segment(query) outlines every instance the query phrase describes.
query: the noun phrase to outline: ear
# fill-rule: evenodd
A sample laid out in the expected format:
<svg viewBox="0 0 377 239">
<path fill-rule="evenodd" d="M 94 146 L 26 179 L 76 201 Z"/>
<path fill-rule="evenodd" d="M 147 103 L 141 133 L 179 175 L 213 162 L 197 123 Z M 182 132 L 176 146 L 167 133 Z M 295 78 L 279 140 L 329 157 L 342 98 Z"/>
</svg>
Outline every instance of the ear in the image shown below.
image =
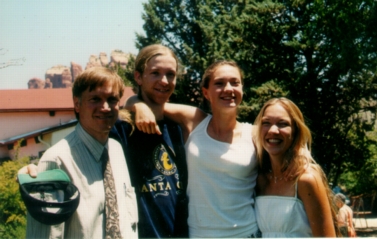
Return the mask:
<svg viewBox="0 0 377 239">
<path fill-rule="evenodd" d="M 76 113 L 79 113 L 80 105 L 80 101 L 78 97 L 73 97 L 74 109 Z"/>
<path fill-rule="evenodd" d="M 204 97 L 209 101 L 211 100 L 209 100 L 208 89 L 203 87 L 202 87 L 202 92 Z"/>
<path fill-rule="evenodd" d="M 134 78 L 136 82 L 138 85 L 142 85 L 142 78 L 141 80 L 142 76 L 140 73 L 141 72 L 135 71 L 134 74 Z"/>
</svg>

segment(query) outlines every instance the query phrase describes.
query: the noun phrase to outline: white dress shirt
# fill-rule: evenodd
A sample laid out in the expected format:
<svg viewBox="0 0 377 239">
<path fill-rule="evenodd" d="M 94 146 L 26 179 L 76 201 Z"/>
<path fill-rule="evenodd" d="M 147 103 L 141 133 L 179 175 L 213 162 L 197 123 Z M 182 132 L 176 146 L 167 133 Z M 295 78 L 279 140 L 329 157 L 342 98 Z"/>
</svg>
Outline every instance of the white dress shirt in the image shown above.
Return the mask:
<svg viewBox="0 0 377 239">
<path fill-rule="evenodd" d="M 119 218 L 121 233 L 123 238 L 138 238 L 137 227 L 138 216 L 135 191 L 130 182 L 128 170 L 121 145 L 113 139 L 109 139 L 106 145 L 104 146 L 92 137 L 78 124 L 72 133 L 47 150 L 39 161 L 38 168 L 39 172 L 58 168 L 64 170 L 69 176 L 73 184 L 79 189 L 80 195 L 80 202 L 78 208 L 71 218 L 64 223 L 58 225 L 50 226 L 39 223 L 28 214 L 27 221 L 27 238 L 104 238 L 105 234 L 105 196 L 103 184 L 102 163 L 100 160 L 104 147 L 108 148 L 109 158 L 113 172 L 115 183 L 119 212 Z"/>
</svg>

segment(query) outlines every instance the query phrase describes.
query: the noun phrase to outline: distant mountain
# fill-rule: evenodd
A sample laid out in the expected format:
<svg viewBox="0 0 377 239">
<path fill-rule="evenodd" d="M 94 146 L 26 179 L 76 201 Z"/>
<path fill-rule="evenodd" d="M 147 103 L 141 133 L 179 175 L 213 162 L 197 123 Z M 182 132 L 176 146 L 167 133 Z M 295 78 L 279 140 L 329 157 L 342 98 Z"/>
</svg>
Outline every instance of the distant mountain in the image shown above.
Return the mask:
<svg viewBox="0 0 377 239">
<path fill-rule="evenodd" d="M 67 88 L 72 87 L 72 84 L 76 78 L 83 70 L 82 66 L 72 61 L 70 67 L 59 65 L 54 66 L 47 70 L 45 74 L 45 79 L 35 78 L 31 78 L 28 82 L 28 89 L 33 89 L 56 88 Z M 106 53 L 101 52 L 98 57 L 95 55 L 91 55 L 87 64 L 86 65 L 85 69 L 101 66 L 109 66 L 114 68 L 120 65 L 120 67 L 125 68 L 128 62 L 130 54 L 125 53 L 120 50 L 114 50 L 111 52 L 110 61 L 108 58 Z"/>
</svg>

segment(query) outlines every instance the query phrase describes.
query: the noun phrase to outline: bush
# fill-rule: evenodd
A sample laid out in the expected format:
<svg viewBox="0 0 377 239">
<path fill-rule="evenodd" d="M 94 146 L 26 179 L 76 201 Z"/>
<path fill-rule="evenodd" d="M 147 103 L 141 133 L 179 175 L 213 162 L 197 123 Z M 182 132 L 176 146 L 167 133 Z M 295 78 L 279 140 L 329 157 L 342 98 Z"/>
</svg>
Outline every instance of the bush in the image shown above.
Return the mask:
<svg viewBox="0 0 377 239">
<path fill-rule="evenodd" d="M 6 161 L 0 165 L 0 196 L 1 200 L 0 207 L 0 238 L 25 238 L 26 226 L 26 208 L 21 198 L 19 191 L 19 186 L 16 180 L 16 177 L 18 170 L 29 162 L 29 158 L 23 158 L 13 161 Z"/>
</svg>

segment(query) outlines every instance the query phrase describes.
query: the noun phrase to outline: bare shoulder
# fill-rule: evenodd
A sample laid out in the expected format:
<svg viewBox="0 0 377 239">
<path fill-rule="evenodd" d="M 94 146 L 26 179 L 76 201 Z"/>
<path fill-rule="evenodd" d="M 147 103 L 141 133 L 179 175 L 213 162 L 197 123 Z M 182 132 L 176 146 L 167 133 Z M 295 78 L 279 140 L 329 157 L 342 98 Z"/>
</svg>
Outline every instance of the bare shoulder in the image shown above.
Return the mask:
<svg viewBox="0 0 377 239">
<path fill-rule="evenodd" d="M 317 180 L 321 180 L 321 176 L 319 171 L 315 168 L 317 166 L 311 165 L 307 167 L 306 167 L 303 173 L 299 179 L 299 183 L 303 183 L 309 185 L 315 183 L 316 183 Z"/>
<path fill-rule="evenodd" d="M 299 195 L 302 199 L 302 197 L 317 195 L 316 194 L 324 192 L 325 188 L 325 186 L 321 176 L 321 173 L 317 170 L 315 165 L 310 165 L 310 166 L 306 168 L 303 174 L 299 177 L 298 182 L 298 189 Z"/>
</svg>

